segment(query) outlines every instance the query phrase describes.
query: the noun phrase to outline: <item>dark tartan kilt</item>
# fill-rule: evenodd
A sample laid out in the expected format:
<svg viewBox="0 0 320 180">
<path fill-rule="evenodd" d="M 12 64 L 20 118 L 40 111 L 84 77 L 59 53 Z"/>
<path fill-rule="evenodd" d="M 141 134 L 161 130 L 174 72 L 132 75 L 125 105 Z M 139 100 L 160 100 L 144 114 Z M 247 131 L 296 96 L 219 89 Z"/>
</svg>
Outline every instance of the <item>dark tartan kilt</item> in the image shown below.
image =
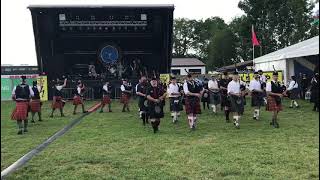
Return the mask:
<svg viewBox="0 0 320 180">
<path fill-rule="evenodd" d="M 264 95 L 263 93 L 259 93 L 255 92 L 251 94 L 251 106 L 253 107 L 257 107 L 255 106 L 259 107 L 264 105 L 264 98 L 263 100 Z"/>
<path fill-rule="evenodd" d="M 201 99 L 201 102 L 210 102 L 210 94 L 208 92 L 204 92 Z M 205 93 L 206 95 L 208 97 L 205 97 Z"/>
<path fill-rule="evenodd" d="M 186 97 L 185 102 L 185 106 L 186 114 L 201 114 L 200 99 L 197 97 Z"/>
<path fill-rule="evenodd" d="M 130 96 L 131 95 L 123 93 L 121 94 L 120 103 L 126 104 L 129 104 Z"/>
<path fill-rule="evenodd" d="M 210 92 L 210 104 L 216 105 L 220 104 L 221 100 L 220 92 Z"/>
<path fill-rule="evenodd" d="M 139 97 L 138 104 L 140 111 L 145 112 L 149 111 L 148 110 L 148 100 L 145 98 Z"/>
<path fill-rule="evenodd" d="M 149 100 L 148 107 L 148 111 L 149 117 L 150 119 L 154 119 L 163 118 L 164 116 L 163 107 L 163 103 L 162 103 L 159 105 L 157 106 L 160 108 L 160 112 L 156 112 L 155 107 L 156 109 L 156 107 L 155 103 L 154 103 L 150 101 Z"/>
<path fill-rule="evenodd" d="M 39 99 L 32 99 L 29 104 L 30 106 L 30 111 L 33 112 L 41 112 L 41 103 Z"/>
<path fill-rule="evenodd" d="M 63 101 L 61 96 L 53 96 L 52 107 L 54 109 L 62 109 L 64 106 L 65 105 L 64 101 Z"/>
<path fill-rule="evenodd" d="M 83 99 L 79 96 L 74 96 L 73 101 L 73 105 L 78 105 L 83 104 Z"/>
<path fill-rule="evenodd" d="M 269 96 L 267 97 L 267 101 L 266 110 L 269 111 L 282 111 L 283 107 L 282 109 L 282 103 L 281 103 L 277 105 L 275 98 L 271 96 Z"/>
<path fill-rule="evenodd" d="M 170 111 L 176 111 L 174 112 L 182 111 L 183 109 L 183 107 L 181 97 L 171 97 L 169 98 L 170 100 Z M 174 102 L 177 101 L 179 102 Z"/>
<path fill-rule="evenodd" d="M 292 100 L 294 100 L 299 98 L 299 89 L 297 88 L 295 88 L 293 89 L 289 91 L 288 90 L 289 98 Z"/>
<path fill-rule="evenodd" d="M 16 102 L 16 106 L 11 115 L 11 119 L 14 120 L 26 120 L 28 116 L 28 112 L 29 102 L 25 101 L 26 102 Z"/>
<path fill-rule="evenodd" d="M 227 106 L 228 107 L 232 106 L 230 104 L 230 101 L 227 95 L 222 93 L 221 94 L 221 106 L 223 107 Z"/>
<path fill-rule="evenodd" d="M 111 103 L 111 99 L 110 98 L 108 95 L 103 95 L 101 104 L 103 105 L 110 104 Z"/>
<path fill-rule="evenodd" d="M 233 96 L 235 95 L 230 95 L 229 97 L 230 101 L 231 109 L 230 107 L 230 112 L 236 112 L 240 114 L 242 114 L 244 111 L 244 99 L 243 97 Z"/>
</svg>

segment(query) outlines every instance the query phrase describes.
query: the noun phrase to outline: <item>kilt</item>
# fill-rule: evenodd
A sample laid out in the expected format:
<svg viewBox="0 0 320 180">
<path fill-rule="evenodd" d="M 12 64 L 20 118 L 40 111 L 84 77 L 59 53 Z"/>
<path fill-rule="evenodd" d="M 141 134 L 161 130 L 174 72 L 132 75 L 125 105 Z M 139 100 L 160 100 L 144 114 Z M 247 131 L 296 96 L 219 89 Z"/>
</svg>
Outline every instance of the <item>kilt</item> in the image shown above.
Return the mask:
<svg viewBox="0 0 320 180">
<path fill-rule="evenodd" d="M 65 103 L 63 101 L 61 96 L 53 96 L 52 108 L 54 109 L 58 109 L 56 108 L 61 109 L 63 108 Z"/>
<path fill-rule="evenodd" d="M 251 95 L 251 105 L 252 107 L 256 107 L 256 106 L 258 107 L 263 106 L 264 102 L 263 96 L 264 98 L 264 93 L 260 92 L 262 93 L 258 92 L 253 92 Z"/>
<path fill-rule="evenodd" d="M 147 99 L 143 97 L 139 97 L 138 104 L 139 108 L 141 112 L 147 112 L 148 110 L 148 100 Z"/>
<path fill-rule="evenodd" d="M 120 103 L 126 104 L 129 104 L 130 96 L 131 95 L 123 93 L 121 94 Z"/>
<path fill-rule="evenodd" d="M 224 107 L 225 106 L 230 107 L 230 101 L 227 95 L 222 93 L 221 94 L 221 106 Z"/>
<path fill-rule="evenodd" d="M 11 115 L 11 119 L 14 120 L 26 120 L 28 116 L 28 110 L 29 102 L 25 101 L 19 101 L 21 102 L 16 102 L 16 106 Z"/>
<path fill-rule="evenodd" d="M 288 90 L 289 96 L 289 98 L 292 100 L 298 99 L 299 97 L 299 89 L 297 88 L 295 88 L 293 89 L 289 91 Z"/>
<path fill-rule="evenodd" d="M 208 92 L 204 92 L 201 99 L 201 102 L 210 102 L 210 94 Z M 208 97 L 205 97 L 206 96 Z"/>
<path fill-rule="evenodd" d="M 169 98 L 170 100 L 170 111 L 176 111 L 174 112 L 182 111 L 183 109 L 183 107 L 181 97 L 171 97 Z"/>
<path fill-rule="evenodd" d="M 29 104 L 30 106 L 30 111 L 33 112 L 41 112 L 41 103 L 39 99 L 32 99 Z"/>
<path fill-rule="evenodd" d="M 230 107 L 230 112 L 236 112 L 240 114 L 242 114 L 244 111 L 244 99 L 243 97 L 233 96 L 235 95 L 230 95 L 229 97 L 230 101 L 231 109 Z"/>
<path fill-rule="evenodd" d="M 149 101 L 148 106 L 148 111 L 149 117 L 150 119 L 154 119 L 163 118 L 164 116 L 163 107 L 163 103 L 161 103 L 158 105 L 157 105 L 154 103 Z"/>
<path fill-rule="evenodd" d="M 210 104 L 216 105 L 220 104 L 221 101 L 221 97 L 219 92 L 210 92 Z"/>
<path fill-rule="evenodd" d="M 185 109 L 187 114 L 201 114 L 200 101 L 198 97 L 186 97 L 185 100 Z"/>
<path fill-rule="evenodd" d="M 77 96 L 74 96 L 73 101 L 73 105 L 78 105 L 83 104 L 83 99 L 79 96 L 75 95 Z"/>
<path fill-rule="evenodd" d="M 267 97 L 267 101 L 266 110 L 269 111 L 282 111 L 282 106 L 281 102 L 280 104 L 277 104 L 275 98 L 271 96 L 269 96 Z"/>
<path fill-rule="evenodd" d="M 111 100 L 109 96 L 107 95 L 103 95 L 102 101 L 102 105 L 110 104 L 111 102 Z"/>
</svg>

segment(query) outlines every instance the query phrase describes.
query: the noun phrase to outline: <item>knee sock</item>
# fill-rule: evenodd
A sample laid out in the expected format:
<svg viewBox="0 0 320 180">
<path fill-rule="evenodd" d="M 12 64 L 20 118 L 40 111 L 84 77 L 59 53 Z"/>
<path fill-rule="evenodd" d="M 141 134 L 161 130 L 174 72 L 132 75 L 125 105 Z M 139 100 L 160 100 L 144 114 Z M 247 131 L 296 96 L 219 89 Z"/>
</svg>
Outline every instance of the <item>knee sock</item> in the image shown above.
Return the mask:
<svg viewBox="0 0 320 180">
<path fill-rule="evenodd" d="M 226 120 L 229 120 L 229 114 L 230 114 L 229 110 L 225 110 L 225 114 Z"/>
<path fill-rule="evenodd" d="M 290 107 L 293 107 L 294 100 L 291 100 Z"/>
<path fill-rule="evenodd" d="M 294 99 L 294 104 L 297 108 L 298 104 Z"/>
<path fill-rule="evenodd" d="M 212 105 L 213 112 L 216 113 L 216 105 Z"/>
<path fill-rule="evenodd" d="M 188 115 L 188 117 L 189 127 L 192 128 L 193 124 L 193 115 Z"/>
<path fill-rule="evenodd" d="M 18 130 L 21 131 L 22 131 L 23 127 L 22 122 L 21 120 L 17 120 Z"/>
<path fill-rule="evenodd" d="M 27 130 L 28 122 L 27 118 L 25 121 L 24 119 L 24 130 Z"/>
</svg>

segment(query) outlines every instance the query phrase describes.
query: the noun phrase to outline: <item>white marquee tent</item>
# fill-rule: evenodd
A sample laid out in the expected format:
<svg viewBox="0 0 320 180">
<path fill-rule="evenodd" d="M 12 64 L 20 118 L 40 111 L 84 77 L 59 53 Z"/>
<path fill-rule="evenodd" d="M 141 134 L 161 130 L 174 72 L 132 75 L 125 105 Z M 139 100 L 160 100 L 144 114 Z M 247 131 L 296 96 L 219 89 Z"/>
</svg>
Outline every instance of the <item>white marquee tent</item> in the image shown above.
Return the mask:
<svg viewBox="0 0 320 180">
<path fill-rule="evenodd" d="M 289 77 L 296 74 L 298 72 L 294 72 L 294 66 L 296 61 L 303 66 L 311 70 L 315 69 L 315 64 L 311 63 L 305 59 L 305 57 L 319 55 L 319 36 L 317 36 L 298 43 L 279 50 L 254 59 L 254 65 L 256 70 L 260 69 L 264 71 L 273 71 L 273 64 L 275 69 L 283 71 L 284 77 L 284 82 L 287 83 Z M 316 59 L 319 61 L 319 58 Z"/>
</svg>

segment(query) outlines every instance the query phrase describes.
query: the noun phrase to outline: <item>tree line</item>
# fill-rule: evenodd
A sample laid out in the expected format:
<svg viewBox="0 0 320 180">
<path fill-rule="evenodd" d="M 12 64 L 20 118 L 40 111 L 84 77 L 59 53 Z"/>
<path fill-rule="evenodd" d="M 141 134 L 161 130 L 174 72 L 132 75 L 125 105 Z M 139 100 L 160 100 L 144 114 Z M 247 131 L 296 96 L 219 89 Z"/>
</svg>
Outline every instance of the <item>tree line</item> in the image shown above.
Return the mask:
<svg viewBox="0 0 320 180">
<path fill-rule="evenodd" d="M 313 25 L 313 11 L 316 1 L 304 0 L 241 0 L 238 4 L 239 8 L 244 11 L 244 15 L 234 18 L 228 25 L 221 17 L 212 17 L 205 19 L 199 20 L 180 18 L 174 20 L 173 37 L 173 57 L 196 57 L 203 61 L 206 65 L 208 70 L 215 70 L 216 68 L 242 61 L 252 60 L 252 55 L 251 28 L 253 24 L 260 46 L 255 46 L 255 58 L 260 56 L 299 42 L 306 39 L 319 35 L 319 25 Z"/>
</svg>

